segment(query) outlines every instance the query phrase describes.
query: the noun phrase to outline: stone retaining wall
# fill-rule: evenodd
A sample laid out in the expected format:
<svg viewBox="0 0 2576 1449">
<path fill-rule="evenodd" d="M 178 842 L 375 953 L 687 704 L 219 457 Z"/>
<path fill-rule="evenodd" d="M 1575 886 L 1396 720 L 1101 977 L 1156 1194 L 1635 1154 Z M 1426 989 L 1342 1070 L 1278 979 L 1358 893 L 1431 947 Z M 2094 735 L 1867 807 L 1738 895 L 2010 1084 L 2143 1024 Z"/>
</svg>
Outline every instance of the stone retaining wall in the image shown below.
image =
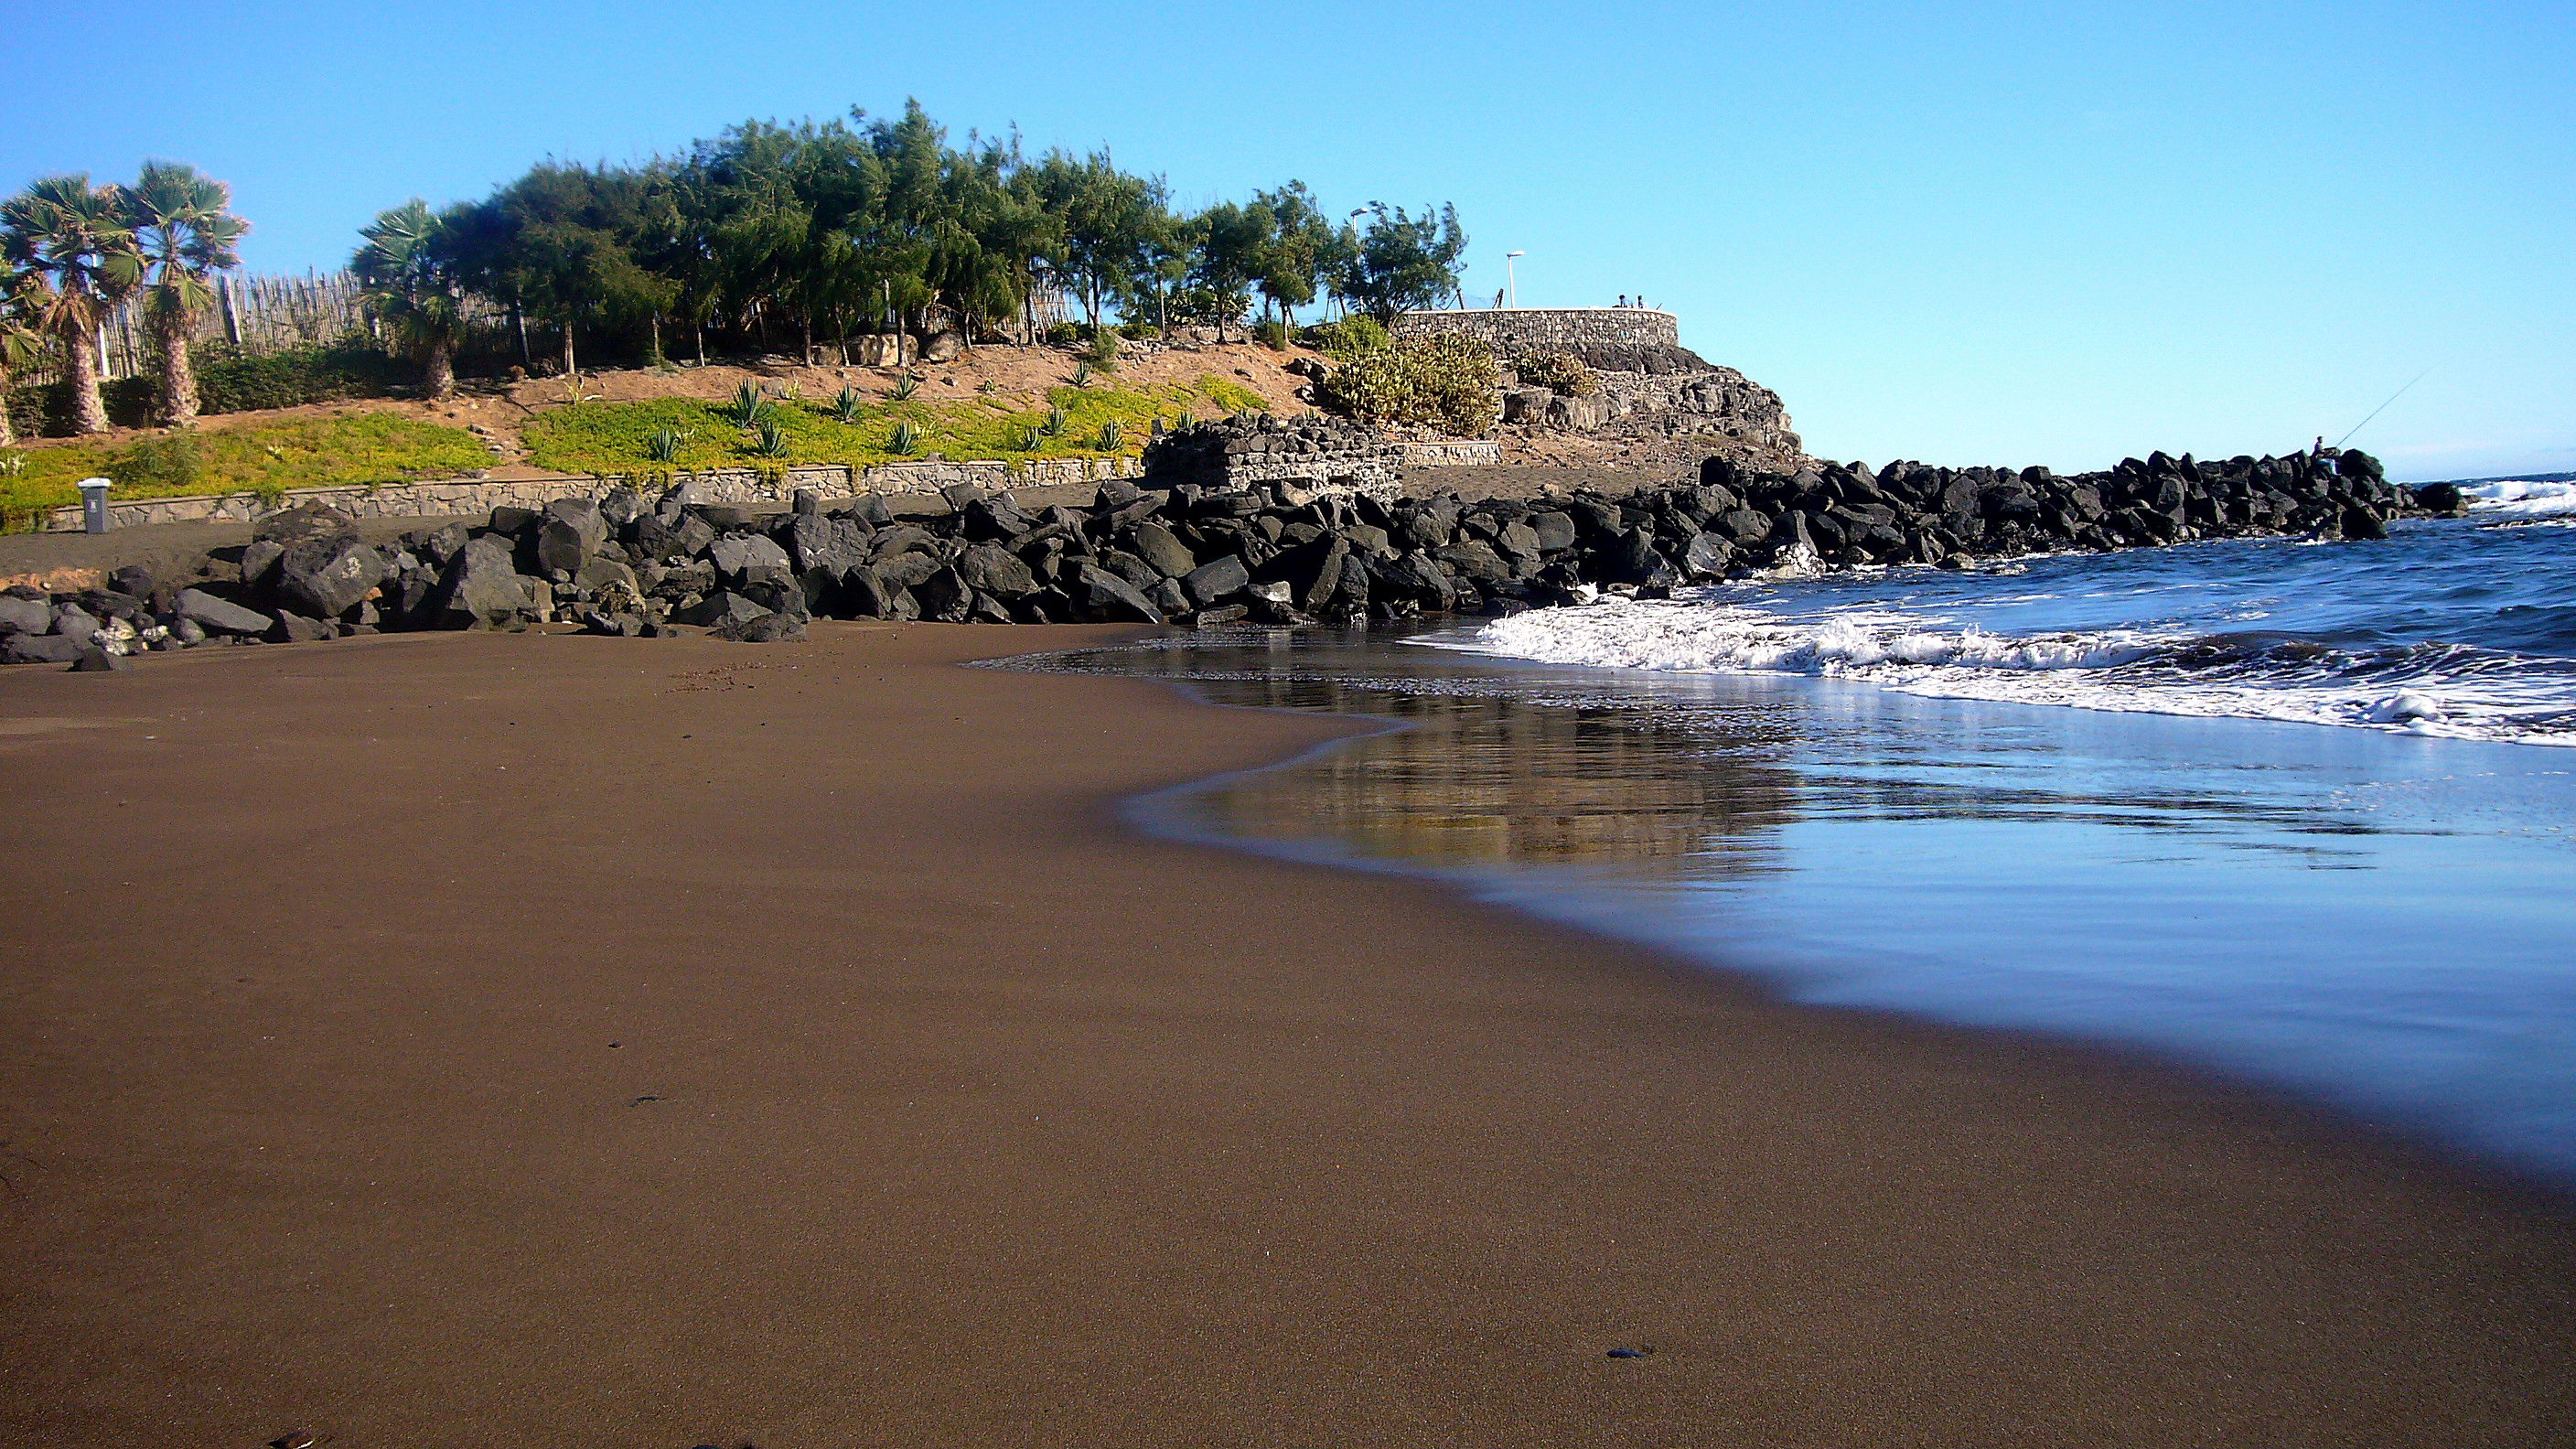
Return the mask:
<svg viewBox="0 0 2576 1449">
<path fill-rule="evenodd" d="M 514 480 L 461 479 L 290 489 L 278 505 L 245 493 L 109 502 L 110 528 L 189 521 L 247 521 L 278 508 L 320 501 L 359 517 L 475 516 L 502 506 L 537 508 L 558 497 L 599 498 L 626 480 L 614 476 L 560 475 Z M 1039 459 L 1016 465 L 998 461 L 896 463 L 856 470 L 840 465 L 791 468 L 774 481 L 748 469 L 725 469 L 687 474 L 698 502 L 729 504 L 788 503 L 799 488 L 839 497 L 861 493 L 928 494 L 963 482 L 988 490 L 1077 484 L 1138 475 L 1137 459 Z M 79 531 L 85 524 L 80 506 L 52 510 L 46 531 Z"/>
<path fill-rule="evenodd" d="M 1568 352 L 1580 356 L 1608 350 L 1680 348 L 1676 314 L 1644 308 L 1552 308 L 1404 312 L 1391 329 L 1398 335 L 1461 334 L 1477 338 L 1505 360 L 1536 353 Z"/>
<path fill-rule="evenodd" d="M 110 528 L 199 521 L 246 522 L 279 508 L 320 501 L 359 517 L 479 516 L 501 506 L 536 508 L 560 497 L 599 498 L 625 480 L 616 476 L 554 475 L 520 480 L 458 479 L 294 489 L 273 506 L 248 493 L 157 498 L 109 503 Z M 1138 459 L 1039 459 L 1016 465 L 998 461 L 896 463 L 856 470 L 843 466 L 795 467 L 773 482 L 746 468 L 688 474 L 698 501 L 723 504 L 788 503 L 799 488 L 839 497 L 862 493 L 929 494 L 963 482 L 988 491 L 1079 484 L 1141 476 Z M 1465 466 L 1500 463 L 1498 443 L 1472 442 L 1402 444 L 1404 465 Z M 51 511 L 43 531 L 76 533 L 84 527 L 83 510 L 76 504 Z"/>
</svg>

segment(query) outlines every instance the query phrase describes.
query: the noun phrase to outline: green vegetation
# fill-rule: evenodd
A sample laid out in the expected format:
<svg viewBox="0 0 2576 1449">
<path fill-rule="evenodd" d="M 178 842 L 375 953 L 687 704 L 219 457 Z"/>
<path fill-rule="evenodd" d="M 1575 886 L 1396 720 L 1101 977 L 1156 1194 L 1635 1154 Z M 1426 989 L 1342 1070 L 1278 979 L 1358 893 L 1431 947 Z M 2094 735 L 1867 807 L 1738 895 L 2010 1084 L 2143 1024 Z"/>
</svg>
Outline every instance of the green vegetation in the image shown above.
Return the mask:
<svg viewBox="0 0 2576 1449">
<path fill-rule="evenodd" d="M 564 370 L 574 371 L 576 334 L 657 359 L 665 323 L 689 328 L 703 360 L 709 332 L 747 348 L 844 343 L 856 332 L 921 331 L 935 305 L 976 333 L 1003 334 L 1025 326 L 1034 293 L 1059 288 L 1079 300 L 1086 321 L 1050 331 L 1060 341 L 1090 340 L 1097 364 L 1114 357 L 1113 308 L 1123 324 L 1236 324 L 1253 308 L 1293 329 L 1296 311 L 1326 294 L 1383 317 L 1452 297 L 1466 240 L 1450 207 L 1418 219 L 1374 201 L 1341 223 L 1298 181 L 1193 213 L 1173 210 L 1164 180 L 1122 172 L 1106 153 L 1023 155 L 1015 139 L 973 138 L 961 149 L 914 103 L 900 117 L 746 124 L 639 167 L 543 162 L 484 200 L 432 211 L 417 201 L 382 214 L 353 263 L 390 315 L 407 310 L 406 337 L 425 347 L 419 312 L 468 295 L 524 316 L 561 339 Z"/>
<path fill-rule="evenodd" d="M 464 431 L 375 411 L 234 428 L 208 429 L 145 438 L 114 447 L 79 445 L 34 447 L 8 452 L 0 466 L 0 528 L 25 529 L 43 510 L 78 503 L 77 481 L 97 475 L 117 479 L 116 500 L 237 491 L 273 498 L 287 489 L 314 486 L 387 483 L 457 474 L 489 466 L 492 457 L 479 439 Z"/>
<path fill-rule="evenodd" d="M 828 406 L 767 402 L 759 429 L 738 424 L 735 407 L 685 399 L 590 405 L 545 412 L 522 429 L 532 464 L 569 472 L 637 475 L 657 465 L 684 472 L 751 466 L 757 461 L 862 467 L 935 453 L 952 459 L 1132 456 L 1154 424 L 1264 408 L 1260 395 L 1211 373 L 1193 384 L 1129 388 L 1100 385 L 1052 388 L 1045 410 L 988 397 L 942 401 L 892 399 L 856 405 L 845 421 L 839 398 Z M 767 452 L 774 427 L 778 452 Z"/>
<path fill-rule="evenodd" d="M 1355 352 L 1318 385 L 1319 396 L 1328 403 L 1370 422 L 1432 425 L 1457 436 L 1481 435 L 1500 415 L 1499 373 L 1493 355 L 1473 339 L 1455 333 L 1399 338 L 1388 346 Z"/>
<path fill-rule="evenodd" d="M 136 283 L 143 295 L 142 314 L 159 367 L 159 412 L 154 421 L 163 426 L 183 426 L 194 421 L 200 413 L 199 389 L 191 367 L 191 342 L 199 322 L 217 301 L 212 276 L 241 267 L 237 246 L 249 225 L 230 212 L 231 188 L 183 163 L 146 160 L 135 183 L 118 189 L 140 263 Z"/>
<path fill-rule="evenodd" d="M 1375 319 L 1364 315 L 1354 315 L 1337 321 L 1304 328 L 1300 335 L 1302 342 L 1344 362 L 1360 353 L 1390 346 L 1393 339 L 1387 328 Z"/>
<path fill-rule="evenodd" d="M 1597 374 L 1572 354 L 1561 353 L 1526 355 L 1516 362 L 1518 380 L 1528 386 L 1546 386 L 1560 396 L 1578 397 L 1591 396 L 1600 390 L 1601 383 Z"/>
</svg>

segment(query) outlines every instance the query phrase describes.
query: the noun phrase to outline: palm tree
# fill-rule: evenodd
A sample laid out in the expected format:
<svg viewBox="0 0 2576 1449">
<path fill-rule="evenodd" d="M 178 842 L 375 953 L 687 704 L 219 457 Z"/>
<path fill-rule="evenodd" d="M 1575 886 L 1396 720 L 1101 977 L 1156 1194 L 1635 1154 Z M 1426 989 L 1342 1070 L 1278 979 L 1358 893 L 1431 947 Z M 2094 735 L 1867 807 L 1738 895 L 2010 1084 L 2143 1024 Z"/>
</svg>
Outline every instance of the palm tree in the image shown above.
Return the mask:
<svg viewBox="0 0 2576 1449">
<path fill-rule="evenodd" d="M 250 226 L 229 212 L 230 187 L 181 162 L 145 161 L 135 184 L 121 189 L 129 228 L 144 259 L 145 318 L 160 366 L 159 422 L 172 427 L 192 423 L 199 414 L 199 394 L 188 352 L 197 325 L 215 299 L 211 274 L 240 267 L 237 245 Z"/>
<path fill-rule="evenodd" d="M 424 361 L 424 390 L 432 399 L 445 399 L 455 392 L 454 356 L 467 328 L 464 280 L 449 219 L 418 198 L 383 212 L 360 233 L 365 240 L 350 263 L 368 303 Z"/>
<path fill-rule="evenodd" d="M 109 426 L 99 384 L 98 337 L 108 311 L 142 281 L 143 261 L 125 219 L 121 195 L 115 186 L 92 187 L 85 172 L 43 178 L 0 205 L 0 258 L 39 276 L 47 285 L 34 314 L 35 326 L 61 345 L 72 390 L 75 434 L 106 432 Z"/>
<path fill-rule="evenodd" d="M 41 313 L 48 288 L 40 275 L 0 258 L 0 447 L 12 446 L 16 441 L 6 402 L 15 372 L 42 357 L 46 339 L 33 322 Z"/>
</svg>

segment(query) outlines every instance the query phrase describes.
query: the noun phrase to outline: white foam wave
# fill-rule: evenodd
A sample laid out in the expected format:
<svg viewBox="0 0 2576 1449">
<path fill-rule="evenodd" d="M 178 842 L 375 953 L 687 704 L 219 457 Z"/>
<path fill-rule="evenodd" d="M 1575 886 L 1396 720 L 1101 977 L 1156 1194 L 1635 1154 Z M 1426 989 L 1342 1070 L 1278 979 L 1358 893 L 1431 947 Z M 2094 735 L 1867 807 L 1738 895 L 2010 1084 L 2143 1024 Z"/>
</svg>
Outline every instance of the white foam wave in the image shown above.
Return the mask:
<svg viewBox="0 0 2576 1449">
<path fill-rule="evenodd" d="M 2236 661 L 2214 668 L 2187 660 L 2195 636 L 2134 629 L 2012 637 L 1949 629 L 1896 612 L 1854 610 L 1815 623 L 1786 620 L 1735 605 L 1607 600 L 1594 605 L 1531 611 L 1486 625 L 1465 648 L 1550 663 L 1696 673 L 1792 674 L 1857 679 L 1911 694 L 2128 712 L 2279 720 L 2464 738 L 2576 745 L 2563 678 L 2533 680 L 2443 657 L 2396 678 L 2351 678 L 2325 660 L 2296 665 Z"/>
<path fill-rule="evenodd" d="M 2506 480 L 2461 488 L 2462 494 L 2469 499 L 2471 510 L 2482 515 L 2502 515 L 2530 518 L 2576 515 L 2576 481 Z"/>
</svg>

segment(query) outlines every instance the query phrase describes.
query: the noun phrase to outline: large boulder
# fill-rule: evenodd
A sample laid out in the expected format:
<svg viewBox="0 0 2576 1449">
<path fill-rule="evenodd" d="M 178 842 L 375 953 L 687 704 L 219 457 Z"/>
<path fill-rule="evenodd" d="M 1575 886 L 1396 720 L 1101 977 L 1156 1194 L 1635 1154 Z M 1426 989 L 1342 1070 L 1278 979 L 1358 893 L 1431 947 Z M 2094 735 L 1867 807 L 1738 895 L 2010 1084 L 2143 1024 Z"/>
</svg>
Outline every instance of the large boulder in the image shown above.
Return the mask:
<svg viewBox="0 0 2576 1449">
<path fill-rule="evenodd" d="M 972 589 L 1005 601 L 1013 600 L 1035 591 L 1038 585 L 1034 572 L 1019 557 L 996 544 L 980 543 L 965 550 L 954 566 L 961 580 Z"/>
<path fill-rule="evenodd" d="M 1127 547 L 1167 577 L 1182 577 L 1192 572 L 1198 565 L 1192 553 L 1169 528 L 1151 521 L 1137 523 L 1127 542 Z"/>
<path fill-rule="evenodd" d="M 1240 555 L 1227 555 L 1189 572 L 1181 581 L 1191 602 L 1199 606 L 1218 603 L 1247 588 L 1251 582 L 1250 572 Z"/>
<path fill-rule="evenodd" d="M 93 647 L 89 640 L 60 635 L 13 634 L 0 639 L 0 664 L 71 663 Z"/>
<path fill-rule="evenodd" d="M 377 550 L 352 536 L 308 538 L 289 547 L 279 564 L 276 591 L 286 605 L 325 619 L 337 618 L 356 608 L 385 578 L 384 560 Z"/>
<path fill-rule="evenodd" d="M 568 575 L 578 572 L 587 558 L 606 542 L 612 527 L 595 502 L 584 498 L 558 498 L 546 504 L 536 538 L 535 551 L 538 567 L 549 574 L 559 571 Z"/>
<path fill-rule="evenodd" d="M 269 616 L 198 589 L 181 590 L 173 606 L 180 617 L 197 625 L 209 634 L 245 637 L 256 637 L 266 633 L 274 622 Z"/>
<path fill-rule="evenodd" d="M 644 505 L 641 496 L 632 486 L 622 483 L 609 490 L 598 502 L 598 513 L 611 531 L 621 530 L 644 514 Z"/>
<path fill-rule="evenodd" d="M 709 557 L 721 578 L 730 585 L 786 581 L 794 575 L 794 565 L 786 552 L 766 536 L 754 534 L 720 538 L 709 548 Z"/>
<path fill-rule="evenodd" d="M 1705 581 L 1721 578 L 1735 560 L 1735 549 L 1727 539 L 1714 532 L 1702 532 L 1692 537 L 1684 550 L 1681 565 L 1685 574 L 1692 579 Z"/>
<path fill-rule="evenodd" d="M 273 541 L 284 548 L 315 539 L 357 537 L 356 518 L 345 511 L 323 503 L 315 502 L 273 512 L 255 520 L 253 535 L 255 540 Z"/>
<path fill-rule="evenodd" d="M 20 634 L 41 635 L 50 630 L 52 613 L 49 603 L 43 597 L 27 598 L 11 595 L 0 595 L 0 636 Z"/>
<path fill-rule="evenodd" d="M 1134 585 L 1118 575 L 1089 562 L 1084 562 L 1075 566 L 1070 589 L 1075 605 L 1087 618 L 1107 622 L 1138 622 L 1161 624 L 1167 619 Z"/>
<path fill-rule="evenodd" d="M 103 621 L 77 604 L 67 602 L 56 606 L 53 611 L 49 630 L 54 634 L 75 639 L 85 644 L 103 627 Z"/>
<path fill-rule="evenodd" d="M 675 622 L 689 625 L 704 626 L 717 631 L 733 630 L 775 612 L 743 594 L 729 590 L 720 590 L 694 606 L 675 615 Z"/>
<path fill-rule="evenodd" d="M 516 572 L 511 542 L 505 537 L 489 535 L 471 541 L 450 565 L 443 583 L 445 599 L 439 620 L 445 627 L 459 629 L 508 628 L 518 624 L 531 605 L 530 582 Z"/>
</svg>

